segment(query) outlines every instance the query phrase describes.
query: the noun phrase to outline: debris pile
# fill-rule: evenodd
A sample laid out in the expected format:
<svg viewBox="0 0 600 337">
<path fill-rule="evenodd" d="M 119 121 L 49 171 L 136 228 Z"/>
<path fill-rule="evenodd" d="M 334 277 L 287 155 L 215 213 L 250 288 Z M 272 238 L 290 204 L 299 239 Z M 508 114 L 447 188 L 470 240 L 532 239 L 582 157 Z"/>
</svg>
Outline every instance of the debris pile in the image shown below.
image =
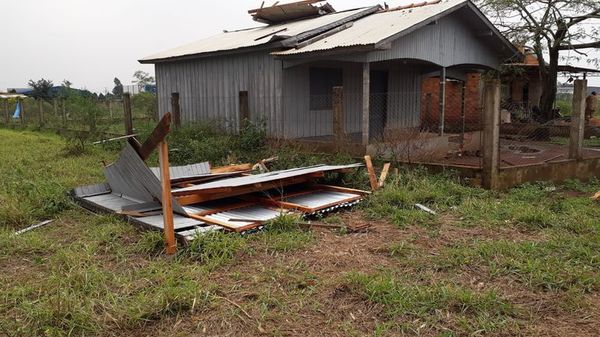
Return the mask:
<svg viewBox="0 0 600 337">
<path fill-rule="evenodd" d="M 213 167 L 207 162 L 183 166 L 170 166 L 168 170 L 170 175 L 170 195 L 175 235 L 181 240 L 191 240 L 199 233 L 218 230 L 246 233 L 261 229 L 266 222 L 284 213 L 296 213 L 304 216 L 319 215 L 356 204 L 369 192 L 337 186 L 320 184 L 319 179 L 330 173 L 345 173 L 363 164 L 338 165 L 319 165 L 252 174 L 253 164 Z M 159 168 L 149 167 L 145 162 L 154 144 L 160 143 L 169 131 L 169 123 L 161 122 L 144 144 L 139 144 L 134 138 L 130 138 L 115 162 L 104 167 L 105 183 L 75 188 L 72 194 L 77 201 L 90 210 L 120 214 L 130 221 L 149 228 L 163 230 L 165 226 L 163 198 L 164 188 L 161 184 L 161 172 Z M 260 162 L 261 172 L 267 169 L 265 163 L 274 160 L 271 158 Z"/>
</svg>

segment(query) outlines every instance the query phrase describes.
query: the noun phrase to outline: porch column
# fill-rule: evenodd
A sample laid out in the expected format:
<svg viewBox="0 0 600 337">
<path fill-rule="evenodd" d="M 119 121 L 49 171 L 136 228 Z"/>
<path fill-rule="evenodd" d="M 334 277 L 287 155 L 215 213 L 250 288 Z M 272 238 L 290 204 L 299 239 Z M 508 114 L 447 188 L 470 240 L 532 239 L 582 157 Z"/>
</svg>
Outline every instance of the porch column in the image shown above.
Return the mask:
<svg viewBox="0 0 600 337">
<path fill-rule="evenodd" d="M 500 117 L 500 81 L 495 79 L 486 81 L 484 89 L 483 106 L 483 132 L 481 148 L 482 150 L 482 184 L 484 188 L 491 189 L 496 189 L 498 186 L 499 164 L 499 139 Z"/>
<path fill-rule="evenodd" d="M 583 145 L 585 126 L 585 103 L 587 91 L 587 80 L 574 80 L 574 89 L 572 107 L 572 111 L 570 131 L 569 154 L 569 159 L 581 159 Z"/>
<path fill-rule="evenodd" d="M 439 107 L 440 105 L 439 114 L 440 112 L 439 119 L 439 133 L 442 137 L 444 133 L 445 114 L 446 100 L 446 67 L 442 67 L 440 74 L 440 86 Z"/>
<path fill-rule="evenodd" d="M 363 63 L 362 86 L 362 144 L 366 146 L 369 144 L 369 140 L 370 136 L 369 134 L 370 110 L 370 64 L 367 62 Z"/>
</svg>

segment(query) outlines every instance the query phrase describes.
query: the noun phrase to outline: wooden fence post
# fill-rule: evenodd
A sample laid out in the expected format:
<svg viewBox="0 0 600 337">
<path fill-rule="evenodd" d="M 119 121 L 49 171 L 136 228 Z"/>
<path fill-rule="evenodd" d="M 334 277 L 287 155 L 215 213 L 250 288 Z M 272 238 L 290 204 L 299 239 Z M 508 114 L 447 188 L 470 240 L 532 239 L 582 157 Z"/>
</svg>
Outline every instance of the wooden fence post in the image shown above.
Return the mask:
<svg viewBox="0 0 600 337">
<path fill-rule="evenodd" d="M 239 132 L 241 133 L 244 128 L 245 128 L 246 124 L 250 119 L 249 104 L 248 91 L 240 91 L 239 94 Z"/>
<path fill-rule="evenodd" d="M 484 127 L 483 131 L 482 142 L 483 161 L 482 166 L 482 184 L 484 188 L 495 189 L 498 187 L 499 164 L 499 135 L 500 113 L 500 105 L 501 89 L 499 80 L 494 79 L 486 82 L 484 87 L 483 110 Z"/>
<path fill-rule="evenodd" d="M 43 99 L 39 98 L 41 99 L 38 99 L 39 121 L 39 125 L 41 128 L 44 124 L 44 120 L 43 103 Z"/>
<path fill-rule="evenodd" d="M 585 103 L 587 91 L 587 80 L 574 80 L 574 88 L 571 119 L 570 130 L 569 155 L 569 159 L 581 159 L 585 127 Z"/>
<path fill-rule="evenodd" d="M 345 122 L 343 104 L 343 87 L 333 87 L 333 95 L 332 99 L 333 107 L 332 106 L 333 114 L 333 128 L 334 142 L 337 147 L 341 146 L 344 141 L 345 137 Z"/>
<path fill-rule="evenodd" d="M 66 120 L 67 122 L 66 113 L 66 98 L 62 98 L 62 103 L 61 116 L 61 120 L 63 128 L 66 128 L 67 125 Z"/>
<path fill-rule="evenodd" d="M 21 110 L 19 116 L 21 126 L 23 126 L 26 121 L 25 118 L 25 107 L 24 100 L 20 99 L 19 98 L 18 103 L 20 103 Z"/>
<path fill-rule="evenodd" d="M 4 101 L 5 119 L 6 125 L 9 125 L 10 122 L 9 107 L 8 99 L 5 99 Z"/>
<path fill-rule="evenodd" d="M 181 121 L 180 100 L 179 93 L 174 91 L 171 95 L 171 111 L 173 119 L 173 123 L 176 128 L 180 127 L 181 125 Z"/>
<path fill-rule="evenodd" d="M 122 97 L 123 97 L 124 120 L 125 130 L 125 135 L 132 135 L 133 133 L 133 124 L 131 106 L 131 97 L 129 93 L 123 93 Z"/>
</svg>

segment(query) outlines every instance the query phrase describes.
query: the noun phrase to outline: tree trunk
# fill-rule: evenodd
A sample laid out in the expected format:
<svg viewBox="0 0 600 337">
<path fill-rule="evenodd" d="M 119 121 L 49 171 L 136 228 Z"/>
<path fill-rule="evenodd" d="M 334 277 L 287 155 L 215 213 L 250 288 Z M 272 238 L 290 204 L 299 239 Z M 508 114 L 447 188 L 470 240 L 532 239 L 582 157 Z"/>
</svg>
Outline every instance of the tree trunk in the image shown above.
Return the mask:
<svg viewBox="0 0 600 337">
<path fill-rule="evenodd" d="M 557 48 L 549 48 L 549 63 L 547 71 L 545 75 L 546 76 L 542 76 L 542 94 L 540 102 L 540 108 L 547 121 L 552 120 L 554 117 L 553 113 L 554 103 L 556 98 L 557 90 L 557 77 L 558 73 L 559 51 Z"/>
</svg>

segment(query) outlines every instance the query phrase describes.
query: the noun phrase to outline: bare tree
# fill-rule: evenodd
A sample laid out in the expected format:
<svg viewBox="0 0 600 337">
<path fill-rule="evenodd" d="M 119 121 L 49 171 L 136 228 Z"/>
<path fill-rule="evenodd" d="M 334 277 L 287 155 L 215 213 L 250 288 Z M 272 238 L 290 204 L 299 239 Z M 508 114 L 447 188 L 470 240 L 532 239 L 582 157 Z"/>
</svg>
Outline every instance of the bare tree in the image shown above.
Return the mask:
<svg viewBox="0 0 600 337">
<path fill-rule="evenodd" d="M 593 48 L 600 49 L 600 0 L 546 0 L 542 1 L 520 0 L 479 0 L 479 4 L 482 9 L 506 35 L 516 43 L 527 44 L 531 45 L 540 63 L 539 69 L 543 87 L 540 108 L 548 120 L 552 118 L 552 110 L 557 91 L 558 67 L 560 58 L 570 51 L 577 55 L 586 57 L 590 61 L 598 62 L 597 58 L 590 60 L 587 54 Z"/>
</svg>

